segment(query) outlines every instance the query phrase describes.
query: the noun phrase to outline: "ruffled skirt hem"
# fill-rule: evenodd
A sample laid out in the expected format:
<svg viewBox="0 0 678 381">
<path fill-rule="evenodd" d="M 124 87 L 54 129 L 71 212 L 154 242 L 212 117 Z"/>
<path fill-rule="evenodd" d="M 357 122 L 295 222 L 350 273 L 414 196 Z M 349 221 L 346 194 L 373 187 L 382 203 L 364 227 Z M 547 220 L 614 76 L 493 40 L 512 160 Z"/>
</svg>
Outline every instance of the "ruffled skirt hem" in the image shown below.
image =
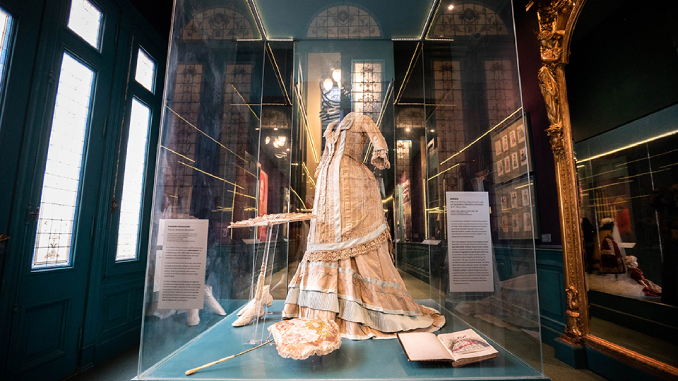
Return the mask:
<svg viewBox="0 0 678 381">
<path fill-rule="evenodd" d="M 289 285 L 289 290 L 283 311 L 283 318 L 301 318 L 334 320 L 338 324 L 342 337 L 357 340 L 373 338 L 395 338 L 397 332 L 433 332 L 441 328 L 445 323 L 445 318 L 436 310 L 419 305 L 411 297 L 391 260 L 387 241 L 383 242 L 368 253 L 350 258 L 331 261 L 302 261 Z"/>
</svg>

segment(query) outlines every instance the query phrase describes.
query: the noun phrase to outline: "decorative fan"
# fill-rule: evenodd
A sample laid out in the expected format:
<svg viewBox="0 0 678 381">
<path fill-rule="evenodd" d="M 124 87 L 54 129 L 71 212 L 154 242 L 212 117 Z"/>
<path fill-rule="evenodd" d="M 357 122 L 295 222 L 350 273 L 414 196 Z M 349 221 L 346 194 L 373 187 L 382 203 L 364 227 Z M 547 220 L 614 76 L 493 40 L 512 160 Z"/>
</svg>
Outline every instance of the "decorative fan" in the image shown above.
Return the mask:
<svg viewBox="0 0 678 381">
<path fill-rule="evenodd" d="M 304 360 L 311 356 L 316 355 L 320 356 L 328 354 L 341 347 L 341 338 L 338 325 L 333 321 L 329 320 L 317 319 L 310 320 L 304 319 L 293 319 L 291 320 L 285 320 L 272 325 L 268 329 L 273 336 L 279 354 L 285 358 L 291 358 L 297 360 Z"/>
</svg>

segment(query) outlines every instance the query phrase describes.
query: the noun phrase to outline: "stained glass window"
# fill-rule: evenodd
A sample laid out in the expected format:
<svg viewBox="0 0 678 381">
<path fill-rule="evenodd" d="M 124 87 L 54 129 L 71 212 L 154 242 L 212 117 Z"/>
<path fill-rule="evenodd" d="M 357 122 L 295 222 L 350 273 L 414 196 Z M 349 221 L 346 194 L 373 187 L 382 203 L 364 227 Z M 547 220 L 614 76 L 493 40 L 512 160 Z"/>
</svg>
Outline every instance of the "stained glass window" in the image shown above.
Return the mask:
<svg viewBox="0 0 678 381">
<path fill-rule="evenodd" d="M 86 132 L 88 127 L 94 78 L 94 74 L 92 70 L 68 54 L 64 53 L 60 72 L 42 189 L 32 267 L 63 266 L 70 264 L 76 206 L 78 196 L 84 152 Z"/>
<path fill-rule="evenodd" d="M 206 39 L 223 40 L 260 38 L 259 33 L 253 28 L 250 20 L 238 12 L 234 10 L 224 7 L 218 7 L 207 10 L 196 15 L 186 26 L 183 33 L 182 39 L 187 40 L 199 40 Z"/>
<path fill-rule="evenodd" d="M 98 49 L 100 45 L 100 40 L 102 16 L 102 12 L 87 0 L 72 0 L 70 13 L 68 23 L 68 28 L 84 39 L 87 42 L 94 47 Z"/>
<path fill-rule="evenodd" d="M 173 82 L 174 86 L 170 96 L 171 100 L 168 104 L 169 108 L 166 112 L 176 132 L 163 147 L 167 155 L 168 165 L 163 174 L 165 194 L 169 205 L 165 212 L 169 215 L 187 215 L 193 188 L 193 178 L 196 172 L 191 168 L 195 163 L 196 141 L 199 133 L 197 128 L 200 109 L 201 88 L 203 72 L 203 66 L 196 64 L 179 64 L 176 70 L 176 75 Z"/>
<path fill-rule="evenodd" d="M 330 39 L 341 38 L 376 38 L 381 37 L 381 31 L 375 19 L 366 11 L 357 7 L 345 5 L 331 7 L 321 12 L 313 19 L 307 32 L 307 37 L 312 38 Z"/>
<path fill-rule="evenodd" d="M 141 49 L 139 49 L 138 52 L 136 68 L 135 75 L 135 80 L 147 89 L 153 93 L 153 88 L 155 73 L 155 64 L 153 60 Z"/>
<path fill-rule="evenodd" d="M 508 35 L 507 29 L 503 21 L 495 12 L 488 8 L 478 4 L 467 3 L 457 5 L 451 9 L 445 7 L 443 13 L 436 19 L 430 32 L 428 38 L 450 38 L 460 36 L 489 35 Z"/>
<path fill-rule="evenodd" d="M 462 97 L 460 61 L 452 60 L 433 60 L 434 97 L 435 105 L 433 117 L 436 135 L 439 142 L 439 161 L 443 161 L 463 148 L 466 143 Z M 465 154 L 461 153 L 438 170 L 443 171 L 457 163 L 465 160 Z M 453 171 L 449 171 L 442 176 L 450 183 L 457 181 L 458 177 Z"/>
<path fill-rule="evenodd" d="M 353 105 L 354 111 L 364 113 L 376 122 L 378 121 L 382 103 L 383 87 L 383 61 L 371 60 L 364 60 L 362 61 L 353 61 L 352 84 L 352 89 Z"/>
<path fill-rule="evenodd" d="M 120 205 L 120 215 L 116 256 L 116 260 L 137 259 L 137 243 L 138 239 L 141 207 L 143 192 L 144 174 L 146 163 L 147 144 L 150 122 L 150 108 L 133 98 L 129 127 L 129 134 L 126 152 L 122 195 Z"/>
<path fill-rule="evenodd" d="M 487 96 L 488 118 L 491 128 L 515 111 L 518 107 L 518 100 L 515 94 L 515 89 L 513 81 L 513 72 L 510 60 L 490 60 L 485 62 L 486 90 Z"/>
</svg>

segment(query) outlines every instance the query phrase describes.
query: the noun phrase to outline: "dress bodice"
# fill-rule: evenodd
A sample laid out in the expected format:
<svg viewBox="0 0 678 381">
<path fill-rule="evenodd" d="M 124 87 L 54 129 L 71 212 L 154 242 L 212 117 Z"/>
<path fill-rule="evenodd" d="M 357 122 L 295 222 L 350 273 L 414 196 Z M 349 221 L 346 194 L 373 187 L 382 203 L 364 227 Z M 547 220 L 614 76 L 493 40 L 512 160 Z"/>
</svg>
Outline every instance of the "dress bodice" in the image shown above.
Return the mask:
<svg viewBox="0 0 678 381">
<path fill-rule="evenodd" d="M 360 163 L 364 162 L 363 154 L 365 146 L 370 141 L 373 147 L 371 163 L 380 169 L 389 168 L 390 166 L 387 155 L 388 147 L 378 127 L 371 118 L 362 114 L 352 112 L 345 117 L 340 123 L 336 121 L 331 123 L 328 127 L 324 135 L 326 139 L 326 146 L 321 163 L 318 168 L 329 163 L 332 158 L 338 154 L 349 157 Z M 342 134 L 345 135 L 342 140 Z"/>
<path fill-rule="evenodd" d="M 363 163 L 363 158 L 364 146 L 369 140 L 366 133 L 362 132 L 357 132 L 350 129 L 346 131 L 344 154 L 345 155 L 357 161 Z"/>
</svg>

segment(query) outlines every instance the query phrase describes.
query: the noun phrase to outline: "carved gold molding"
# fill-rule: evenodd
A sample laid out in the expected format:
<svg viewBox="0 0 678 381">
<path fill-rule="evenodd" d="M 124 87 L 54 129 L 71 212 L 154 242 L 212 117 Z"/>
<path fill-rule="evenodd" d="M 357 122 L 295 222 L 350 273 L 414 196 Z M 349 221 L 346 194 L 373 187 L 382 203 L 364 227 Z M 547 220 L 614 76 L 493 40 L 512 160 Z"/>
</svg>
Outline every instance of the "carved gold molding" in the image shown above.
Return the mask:
<svg viewBox="0 0 678 381">
<path fill-rule="evenodd" d="M 659 377 L 667 379 L 678 379 L 678 369 L 590 334 L 589 329 L 588 302 L 584 274 L 583 254 L 584 250 L 582 232 L 580 226 L 580 203 L 574 151 L 571 133 L 570 117 L 564 68 L 569 61 L 570 40 L 578 17 L 586 0 L 531 0 L 527 6 L 527 10 L 536 5 L 539 27 L 537 35 L 540 45 L 540 53 L 542 65 L 538 72 L 540 89 L 545 102 L 549 124 L 546 130 L 554 154 L 563 254 L 567 325 L 562 340 L 574 345 L 584 345 Z"/>
<path fill-rule="evenodd" d="M 538 73 L 540 89 L 545 102 L 550 127 L 546 131 L 549 137 L 555 161 L 564 265 L 564 276 L 566 296 L 566 314 L 567 320 L 565 340 L 573 344 L 581 344 L 588 333 L 588 306 L 586 290 L 583 277 L 583 243 L 580 225 L 580 213 L 575 160 L 572 141 L 564 70 L 569 54 L 569 37 L 573 28 L 574 20 L 582 8 L 584 1 L 574 2 L 570 0 L 538 0 L 536 4 L 539 26 L 537 37 L 540 43 L 540 52 L 542 65 Z"/>
</svg>

